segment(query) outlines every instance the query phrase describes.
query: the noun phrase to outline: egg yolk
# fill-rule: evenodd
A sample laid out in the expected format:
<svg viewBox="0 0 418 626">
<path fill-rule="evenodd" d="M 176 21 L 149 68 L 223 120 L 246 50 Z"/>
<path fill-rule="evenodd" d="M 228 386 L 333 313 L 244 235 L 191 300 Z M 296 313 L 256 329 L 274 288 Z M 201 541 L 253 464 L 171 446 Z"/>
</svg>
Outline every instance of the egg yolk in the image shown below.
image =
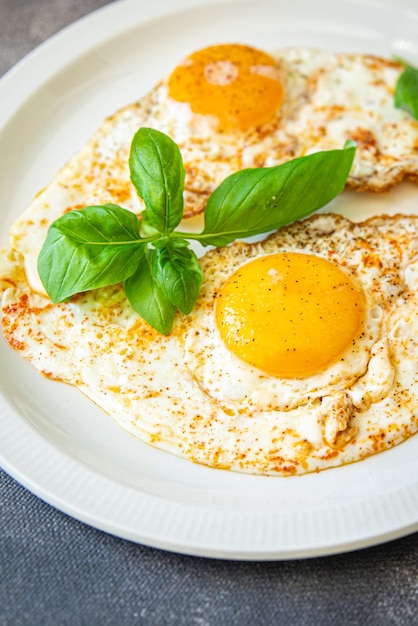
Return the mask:
<svg viewBox="0 0 418 626">
<path fill-rule="evenodd" d="M 235 44 L 225 44 L 209 47 L 195 52 L 173 71 L 168 81 L 169 96 L 175 101 L 189 103 L 192 111 L 198 114 L 215 116 L 218 121 L 218 130 L 223 131 L 237 130 L 244 131 L 264 124 L 273 118 L 283 102 L 283 87 L 280 77 L 280 71 L 276 60 L 262 51 L 248 46 Z"/>
<path fill-rule="evenodd" d="M 222 338 L 227 347 L 241 359 L 269 374 L 287 378 L 306 377 L 322 370 L 340 358 L 358 334 L 363 324 L 365 311 L 364 297 L 347 274 L 333 263 L 311 254 L 285 252 L 260 257 L 243 265 L 229 277 L 218 295 L 215 312 L 216 322 Z"/>
</svg>

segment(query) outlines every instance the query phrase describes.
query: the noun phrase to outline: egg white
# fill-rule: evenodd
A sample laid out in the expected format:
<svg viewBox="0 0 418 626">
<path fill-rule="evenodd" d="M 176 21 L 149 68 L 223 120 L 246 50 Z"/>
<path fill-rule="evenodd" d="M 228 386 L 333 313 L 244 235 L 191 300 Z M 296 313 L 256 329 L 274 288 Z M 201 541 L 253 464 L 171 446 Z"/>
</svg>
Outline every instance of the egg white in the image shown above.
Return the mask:
<svg viewBox="0 0 418 626">
<path fill-rule="evenodd" d="M 209 290 L 209 294 L 202 297 L 213 301 L 213 308 L 205 305 L 197 306 L 191 315 L 192 321 L 184 337 L 184 362 L 201 388 L 213 398 L 230 409 L 251 410 L 273 410 L 288 411 L 306 403 L 308 399 L 314 399 L 348 387 L 366 372 L 372 348 L 380 338 L 383 315 L 383 308 L 375 302 L 372 293 L 363 292 L 366 300 L 364 324 L 351 344 L 338 360 L 315 374 L 307 377 L 287 378 L 270 375 L 243 361 L 229 350 L 224 343 L 216 324 L 214 312 L 216 294 L 222 287 L 223 275 L 220 281 L 211 280 L 206 286 Z M 284 246 L 279 239 L 273 244 L 271 237 L 268 242 L 252 245 L 249 252 L 243 247 L 244 262 L 267 254 L 264 247 L 266 244 L 269 251 L 308 252 L 295 246 L 290 247 L 288 240 Z M 228 262 L 228 271 L 232 273 L 240 266 L 239 258 L 236 253 L 232 263 Z M 356 281 L 362 291 L 361 276 Z"/>
</svg>

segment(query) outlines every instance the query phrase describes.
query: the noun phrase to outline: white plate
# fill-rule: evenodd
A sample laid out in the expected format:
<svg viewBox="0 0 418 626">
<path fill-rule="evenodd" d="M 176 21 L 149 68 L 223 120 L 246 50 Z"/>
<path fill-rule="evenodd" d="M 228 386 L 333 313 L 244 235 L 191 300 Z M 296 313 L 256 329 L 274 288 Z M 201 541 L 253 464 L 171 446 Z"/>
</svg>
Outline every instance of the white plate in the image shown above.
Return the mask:
<svg viewBox="0 0 418 626">
<path fill-rule="evenodd" d="M 1 341 L 0 457 L 4 469 L 48 503 L 93 526 L 140 543 L 189 554 L 238 559 L 287 559 L 329 554 L 364 547 L 408 534 L 418 529 L 418 437 L 360 463 L 307 476 L 282 479 L 246 476 L 198 466 L 142 444 L 115 426 L 110 419 L 75 390 L 43 378 Z M 389 56 L 395 53 L 418 64 L 418 11 L 415 0 L 314 0 L 262 0 L 258 1 L 158 0 L 148 3 L 127 0 L 111 4 L 58 34 L 15 67 L 0 83 L 0 169 L 1 245 L 6 246 L 8 228 L 32 198 L 74 151 L 81 147 L 105 116 L 141 95 L 191 50 L 216 42 L 240 41 L 268 49 L 287 45 L 314 46 L 334 50 L 368 52 Z M 354 219 L 378 212 L 413 211 L 418 199 L 417 186 L 404 184 L 388 194 L 377 196 L 344 193 L 333 207 Z"/>
</svg>

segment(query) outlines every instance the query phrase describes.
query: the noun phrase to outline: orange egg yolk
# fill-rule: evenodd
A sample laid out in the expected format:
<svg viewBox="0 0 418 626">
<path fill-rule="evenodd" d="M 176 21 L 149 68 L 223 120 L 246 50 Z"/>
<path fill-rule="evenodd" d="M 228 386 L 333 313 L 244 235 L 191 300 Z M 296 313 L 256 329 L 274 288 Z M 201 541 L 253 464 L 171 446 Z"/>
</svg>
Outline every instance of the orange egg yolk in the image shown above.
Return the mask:
<svg viewBox="0 0 418 626">
<path fill-rule="evenodd" d="M 260 257 L 243 265 L 229 277 L 218 296 L 215 312 L 217 327 L 226 346 L 242 360 L 272 375 L 288 378 L 306 377 L 321 371 L 340 358 L 359 333 L 364 321 L 365 309 L 364 298 L 351 279 L 342 269 L 325 259 L 309 254 L 285 252 Z"/>
<path fill-rule="evenodd" d="M 194 113 L 215 116 L 218 121 L 218 130 L 223 131 L 237 130 L 244 131 L 264 124 L 274 117 L 283 102 L 283 87 L 280 77 L 280 71 L 276 60 L 262 51 L 248 46 L 235 44 L 226 44 L 209 47 L 195 52 L 173 71 L 168 81 L 169 96 L 175 101 L 188 103 Z"/>
</svg>

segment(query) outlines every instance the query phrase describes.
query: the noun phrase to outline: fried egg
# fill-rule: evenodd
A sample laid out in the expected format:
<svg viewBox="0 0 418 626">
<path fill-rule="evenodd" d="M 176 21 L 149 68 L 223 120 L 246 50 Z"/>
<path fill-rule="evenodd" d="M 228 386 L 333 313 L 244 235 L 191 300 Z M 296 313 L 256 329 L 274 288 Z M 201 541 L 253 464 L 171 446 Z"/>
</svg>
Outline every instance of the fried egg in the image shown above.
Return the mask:
<svg viewBox="0 0 418 626">
<path fill-rule="evenodd" d="M 65 165 L 47 187 L 34 200 L 28 210 L 12 229 L 17 247 L 29 259 L 26 271 L 30 272 L 46 234 L 48 223 L 70 210 L 93 204 L 116 203 L 138 213 L 145 208 L 130 182 L 128 158 L 132 137 L 141 126 L 152 127 L 168 134 L 180 146 L 186 171 L 184 216 L 189 217 L 203 212 L 209 195 L 228 175 L 242 168 L 272 166 L 315 151 L 342 148 L 348 138 L 357 143 L 355 160 L 347 182 L 349 187 L 366 191 L 385 191 L 405 177 L 418 181 L 418 124 L 407 112 L 394 108 L 393 99 L 396 82 L 403 68 L 399 63 L 369 55 L 326 52 L 314 49 L 288 48 L 269 53 L 241 44 L 224 44 L 199 50 L 180 63 L 146 95 L 107 118 L 84 148 Z M 43 289 L 35 273 L 30 278 L 35 289 Z M 29 229 L 29 223 L 36 218 L 35 228 Z"/>
<path fill-rule="evenodd" d="M 282 229 L 255 244 L 239 242 L 209 251 L 200 259 L 205 279 L 196 306 L 189 315 L 177 315 L 172 332 L 164 337 L 133 312 L 120 285 L 79 294 L 69 302 L 52 305 L 47 297 L 30 289 L 22 256 L 12 249 L 1 257 L 0 276 L 4 293 L 2 309 L 3 331 L 8 343 L 44 375 L 76 386 L 130 433 L 149 444 L 203 465 L 246 473 L 285 476 L 317 471 L 359 460 L 402 442 L 418 431 L 418 216 L 375 217 L 358 224 L 331 213 L 316 215 Z"/>
</svg>

